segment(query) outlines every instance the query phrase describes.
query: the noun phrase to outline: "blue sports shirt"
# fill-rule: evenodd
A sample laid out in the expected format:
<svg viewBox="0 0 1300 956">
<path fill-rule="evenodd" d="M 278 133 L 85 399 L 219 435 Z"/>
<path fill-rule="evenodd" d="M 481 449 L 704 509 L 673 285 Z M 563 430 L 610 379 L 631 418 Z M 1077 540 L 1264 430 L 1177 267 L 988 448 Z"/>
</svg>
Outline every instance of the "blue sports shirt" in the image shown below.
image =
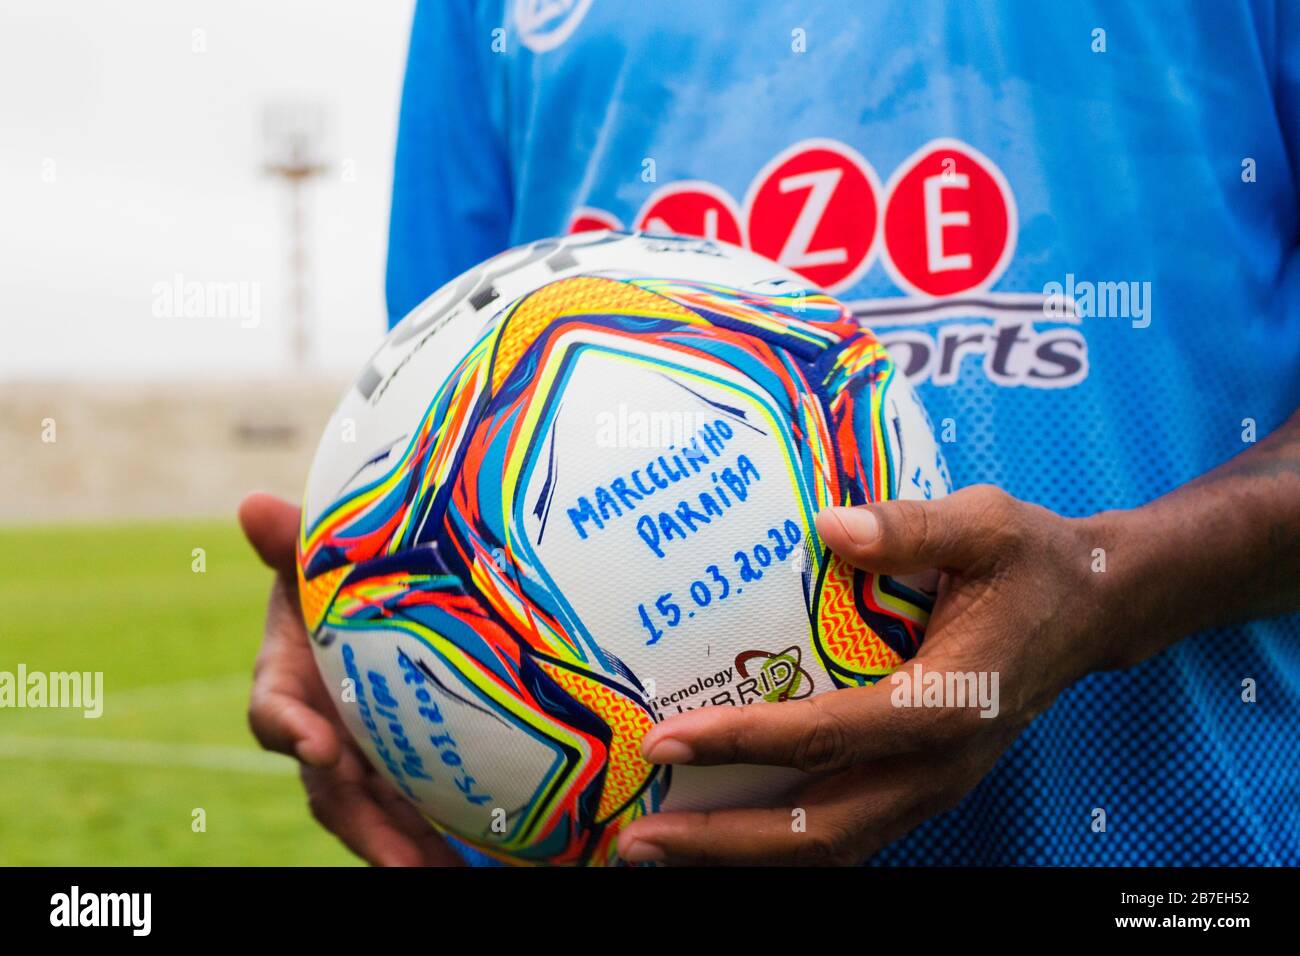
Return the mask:
<svg viewBox="0 0 1300 956">
<path fill-rule="evenodd" d="M 509 246 L 574 229 L 660 228 L 734 241 L 779 261 L 836 294 L 876 331 L 915 384 L 940 432 L 955 485 L 988 482 L 1069 517 L 1138 506 L 1214 468 L 1278 427 L 1300 404 L 1300 0 L 901 2 L 694 0 L 430 0 L 414 16 L 396 163 L 387 292 L 393 322 L 451 277 Z M 927 864 L 1300 864 L 1300 615 L 1192 635 L 1136 669 L 1086 677 L 1035 721 L 963 803 L 881 852 L 875 862 Z M 1257 700 L 1243 701 L 1245 680 L 1255 681 Z"/>
</svg>

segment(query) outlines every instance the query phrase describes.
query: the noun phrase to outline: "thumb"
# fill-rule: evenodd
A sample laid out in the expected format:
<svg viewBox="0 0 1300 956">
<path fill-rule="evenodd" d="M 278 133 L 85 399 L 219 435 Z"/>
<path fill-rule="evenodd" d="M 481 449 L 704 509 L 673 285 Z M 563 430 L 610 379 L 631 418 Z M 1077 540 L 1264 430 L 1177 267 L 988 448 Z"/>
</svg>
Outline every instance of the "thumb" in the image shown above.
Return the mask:
<svg viewBox="0 0 1300 956">
<path fill-rule="evenodd" d="M 300 517 L 300 509 L 286 501 L 270 494 L 256 492 L 244 497 L 238 508 L 239 521 L 248 540 L 263 562 L 278 573 L 293 577 L 296 558 L 296 546 Z"/>
<path fill-rule="evenodd" d="M 949 496 L 931 501 L 897 500 L 850 508 L 829 508 L 816 514 L 816 528 L 824 543 L 839 556 L 856 567 L 883 574 L 904 575 L 932 569 L 964 571 L 993 554 L 993 543 L 999 540 L 1008 516 L 1009 496 L 988 485 L 965 488 Z"/>
</svg>

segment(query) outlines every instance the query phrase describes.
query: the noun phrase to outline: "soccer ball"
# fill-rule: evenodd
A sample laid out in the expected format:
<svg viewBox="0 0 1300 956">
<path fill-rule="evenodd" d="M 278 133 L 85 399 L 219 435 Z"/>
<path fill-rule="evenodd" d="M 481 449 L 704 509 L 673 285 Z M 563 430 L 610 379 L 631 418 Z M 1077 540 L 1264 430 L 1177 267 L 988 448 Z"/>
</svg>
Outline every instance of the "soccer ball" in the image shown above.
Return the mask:
<svg viewBox="0 0 1300 956">
<path fill-rule="evenodd" d="M 926 413 L 880 343 L 842 305 L 771 261 L 714 240 L 599 231 L 540 241 L 504 253 L 445 286 L 398 323 L 335 411 L 311 468 L 298 547 L 300 600 L 318 664 L 346 725 L 377 768 L 438 828 L 504 861 L 545 863 L 611 863 L 619 829 L 654 810 L 774 804 L 805 776 L 796 770 L 763 767 L 661 768 L 643 760 L 639 743 L 655 722 L 692 708 L 781 702 L 878 680 L 917 652 L 933 599 L 934 575 L 899 579 L 856 571 L 821 546 L 812 519 L 822 507 L 944 495 L 950 483 Z"/>
</svg>

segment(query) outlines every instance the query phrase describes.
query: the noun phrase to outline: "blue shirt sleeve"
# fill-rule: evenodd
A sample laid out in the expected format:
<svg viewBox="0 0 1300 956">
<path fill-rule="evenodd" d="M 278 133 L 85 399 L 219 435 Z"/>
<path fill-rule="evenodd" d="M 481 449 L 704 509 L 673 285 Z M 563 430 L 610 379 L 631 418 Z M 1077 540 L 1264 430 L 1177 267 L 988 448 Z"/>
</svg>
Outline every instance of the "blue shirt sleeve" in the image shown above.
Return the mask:
<svg viewBox="0 0 1300 956">
<path fill-rule="evenodd" d="M 1280 54 L 1277 110 L 1281 120 L 1293 171 L 1298 187 L 1300 187 L 1300 4 L 1293 2 L 1285 2 L 1279 5 L 1280 21 L 1278 31 Z"/>
<path fill-rule="evenodd" d="M 386 289 L 390 326 L 448 280 L 502 250 L 508 245 L 513 205 L 508 161 L 503 139 L 491 116 L 485 58 L 491 56 L 492 24 L 480 19 L 474 0 L 433 0 L 416 5 L 401 105 L 391 210 Z"/>
<path fill-rule="evenodd" d="M 1290 164 L 1290 173 L 1300 195 L 1300 4 L 1292 1 L 1279 3 L 1278 45 L 1279 56 L 1276 109 L 1281 125 Z M 1279 283 L 1278 294 L 1281 298 L 1280 311 L 1287 321 L 1283 328 L 1293 330 L 1291 334 L 1294 341 L 1294 330 L 1300 329 L 1300 204 L 1283 221 L 1290 226 L 1293 243 Z"/>
</svg>

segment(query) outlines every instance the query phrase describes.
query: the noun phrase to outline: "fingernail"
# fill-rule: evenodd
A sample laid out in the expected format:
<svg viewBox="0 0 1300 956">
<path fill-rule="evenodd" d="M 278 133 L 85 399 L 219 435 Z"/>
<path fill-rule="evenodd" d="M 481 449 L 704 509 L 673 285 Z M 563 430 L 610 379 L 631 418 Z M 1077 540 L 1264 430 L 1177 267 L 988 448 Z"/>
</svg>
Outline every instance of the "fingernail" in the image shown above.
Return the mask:
<svg viewBox="0 0 1300 956">
<path fill-rule="evenodd" d="M 695 756 L 693 750 L 686 744 L 681 741 L 671 738 L 665 738 L 651 745 L 644 755 L 649 762 L 656 764 L 680 764 L 691 763 Z"/>
<path fill-rule="evenodd" d="M 633 863 L 663 862 L 667 857 L 666 853 L 660 846 L 640 840 L 632 842 L 627 849 L 619 853 L 625 861 Z"/>
<path fill-rule="evenodd" d="M 839 523 L 844 534 L 856 545 L 863 546 L 873 544 L 879 536 L 880 528 L 878 519 L 869 508 L 842 508 L 836 507 L 822 512 Z"/>
</svg>

